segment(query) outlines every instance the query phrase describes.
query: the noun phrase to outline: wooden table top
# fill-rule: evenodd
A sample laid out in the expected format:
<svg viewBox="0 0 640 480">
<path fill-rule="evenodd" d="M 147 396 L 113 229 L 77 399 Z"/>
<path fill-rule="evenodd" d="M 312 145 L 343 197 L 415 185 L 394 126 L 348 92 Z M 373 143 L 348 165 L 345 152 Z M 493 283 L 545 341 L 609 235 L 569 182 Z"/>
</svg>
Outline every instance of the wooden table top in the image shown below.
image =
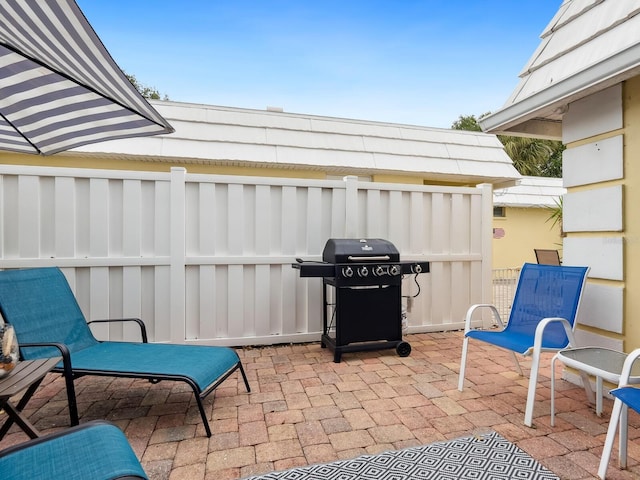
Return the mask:
<svg viewBox="0 0 640 480">
<path fill-rule="evenodd" d="M 61 361 L 61 357 L 19 361 L 13 370 L 11 370 L 7 376 L 0 378 L 0 399 L 5 400 L 17 394 L 28 387 L 35 382 L 41 379 L 57 365 Z"/>
</svg>

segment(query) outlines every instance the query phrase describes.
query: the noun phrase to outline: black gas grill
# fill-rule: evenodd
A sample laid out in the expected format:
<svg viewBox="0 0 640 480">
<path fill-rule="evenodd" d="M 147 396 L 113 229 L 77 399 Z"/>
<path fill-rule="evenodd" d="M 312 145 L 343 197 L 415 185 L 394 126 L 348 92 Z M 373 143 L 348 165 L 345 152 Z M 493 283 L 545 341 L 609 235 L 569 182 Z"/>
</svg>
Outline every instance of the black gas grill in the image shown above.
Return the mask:
<svg viewBox="0 0 640 480">
<path fill-rule="evenodd" d="M 329 239 L 325 245 L 322 263 L 299 260 L 291 266 L 300 270 L 300 277 L 323 277 L 323 329 L 321 344 L 323 348 L 329 347 L 334 353 L 334 362 L 340 362 L 342 352 L 348 352 L 394 348 L 400 356 L 409 356 L 411 349 L 410 345 L 402 340 L 402 301 L 401 288 L 403 275 L 429 272 L 429 262 L 401 261 L 399 252 L 391 242 L 381 239 Z"/>
</svg>

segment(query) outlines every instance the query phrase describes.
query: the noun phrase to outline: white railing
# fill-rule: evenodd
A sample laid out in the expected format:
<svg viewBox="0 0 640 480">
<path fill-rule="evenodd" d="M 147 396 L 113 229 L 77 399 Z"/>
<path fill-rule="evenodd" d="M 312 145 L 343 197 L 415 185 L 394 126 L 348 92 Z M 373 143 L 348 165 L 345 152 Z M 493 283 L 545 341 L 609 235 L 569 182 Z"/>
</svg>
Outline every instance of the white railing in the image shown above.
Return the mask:
<svg viewBox="0 0 640 480">
<path fill-rule="evenodd" d="M 508 321 L 510 313 L 521 268 L 515 267 L 509 268 L 493 269 L 492 273 L 493 299 L 493 303 L 497 308 L 501 318 L 504 322 Z"/>
<path fill-rule="evenodd" d="M 403 260 L 430 261 L 431 271 L 418 277 L 421 293 L 411 303 L 408 315 L 409 332 L 460 329 L 469 304 L 491 301 L 491 187 L 473 188 L 371 183 L 348 177 L 343 181 L 286 179 L 189 174 L 182 168 L 173 168 L 170 173 L 132 172 L 0 165 L 0 268 L 61 266 L 88 318 L 136 316 L 146 320 L 151 340 L 233 345 L 312 341 L 319 339 L 321 327 L 322 279 L 303 279 L 291 266 L 296 257 L 319 261 L 327 238 L 387 238 L 399 248 Z M 100 338 L 129 339 L 134 333 L 119 326 L 103 326 L 95 332 Z M 413 295 L 418 290 L 413 278 L 406 278 L 403 285 L 404 295 Z"/>
</svg>

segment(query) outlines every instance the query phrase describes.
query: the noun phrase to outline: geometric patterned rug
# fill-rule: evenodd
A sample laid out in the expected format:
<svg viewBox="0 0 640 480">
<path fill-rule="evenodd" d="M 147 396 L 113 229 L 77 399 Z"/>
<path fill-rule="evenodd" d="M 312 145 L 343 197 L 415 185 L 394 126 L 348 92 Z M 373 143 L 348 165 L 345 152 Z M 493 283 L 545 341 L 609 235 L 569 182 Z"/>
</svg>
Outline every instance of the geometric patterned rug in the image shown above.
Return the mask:
<svg viewBox="0 0 640 480">
<path fill-rule="evenodd" d="M 410 479 L 431 480 L 559 480 L 557 476 L 541 465 L 527 454 L 495 432 L 472 436 L 373 455 L 363 455 L 353 459 L 300 467 L 284 471 L 249 477 L 245 480 L 406 480 Z"/>
</svg>

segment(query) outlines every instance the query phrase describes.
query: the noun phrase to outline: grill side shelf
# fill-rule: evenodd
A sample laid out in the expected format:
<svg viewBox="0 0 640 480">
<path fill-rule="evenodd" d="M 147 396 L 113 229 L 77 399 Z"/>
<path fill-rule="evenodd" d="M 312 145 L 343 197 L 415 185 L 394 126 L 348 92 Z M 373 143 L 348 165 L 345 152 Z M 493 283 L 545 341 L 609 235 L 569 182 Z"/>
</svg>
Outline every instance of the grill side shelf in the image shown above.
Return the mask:
<svg viewBox="0 0 640 480">
<path fill-rule="evenodd" d="M 430 266 L 429 262 L 423 262 L 403 261 L 399 263 L 401 267 L 402 274 L 412 274 L 429 273 Z"/>
<path fill-rule="evenodd" d="M 330 277 L 334 276 L 335 269 L 335 265 L 331 264 L 327 264 L 312 262 L 305 262 L 301 263 L 292 263 L 292 268 L 300 270 L 300 277 Z"/>
</svg>

